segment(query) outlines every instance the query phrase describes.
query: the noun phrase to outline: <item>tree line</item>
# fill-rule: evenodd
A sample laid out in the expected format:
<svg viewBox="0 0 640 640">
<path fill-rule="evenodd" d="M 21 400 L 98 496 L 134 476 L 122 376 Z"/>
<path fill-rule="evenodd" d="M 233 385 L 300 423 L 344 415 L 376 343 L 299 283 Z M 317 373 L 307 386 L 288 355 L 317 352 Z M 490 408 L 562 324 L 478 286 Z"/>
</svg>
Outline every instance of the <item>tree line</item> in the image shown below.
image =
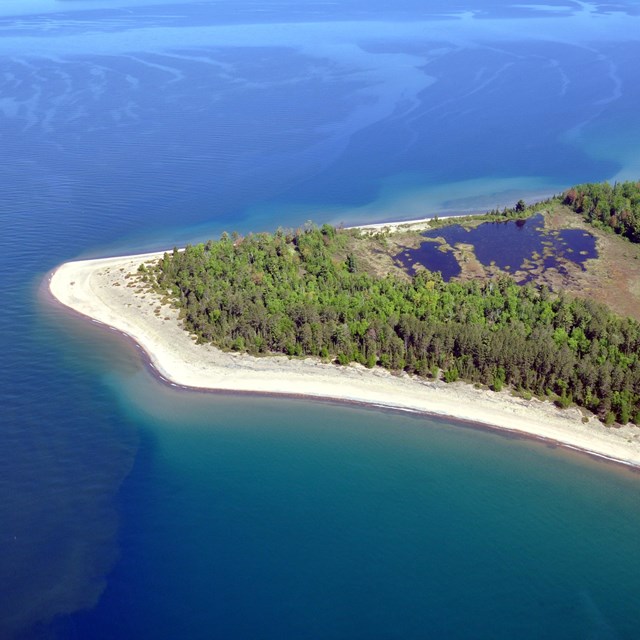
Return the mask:
<svg viewBox="0 0 640 640">
<path fill-rule="evenodd" d="M 587 221 L 598 226 L 612 229 L 617 233 L 627 237 L 631 242 L 640 243 L 640 182 L 628 181 L 612 185 L 608 183 L 588 183 L 571 188 L 564 194 L 563 203 L 571 207 L 574 211 L 583 215 Z"/>
<path fill-rule="evenodd" d="M 484 282 L 444 282 L 439 274 L 420 269 L 412 278 L 393 274 L 378 276 L 361 269 L 357 251 L 371 250 L 371 240 L 356 231 L 306 225 L 304 229 L 241 236 L 224 234 L 217 240 L 166 253 L 150 274 L 160 291 L 169 292 L 182 311 L 185 327 L 203 341 L 224 349 L 256 354 L 281 353 L 296 356 L 316 356 L 343 364 L 357 362 L 369 367 L 380 366 L 426 377 L 443 377 L 448 383 L 459 379 L 500 389 L 507 384 L 523 394 L 550 397 L 563 407 L 574 402 L 598 414 L 608 422 L 640 422 L 640 325 L 632 319 L 619 317 L 592 300 L 582 300 L 531 285 L 520 286 L 507 276 Z"/>
</svg>

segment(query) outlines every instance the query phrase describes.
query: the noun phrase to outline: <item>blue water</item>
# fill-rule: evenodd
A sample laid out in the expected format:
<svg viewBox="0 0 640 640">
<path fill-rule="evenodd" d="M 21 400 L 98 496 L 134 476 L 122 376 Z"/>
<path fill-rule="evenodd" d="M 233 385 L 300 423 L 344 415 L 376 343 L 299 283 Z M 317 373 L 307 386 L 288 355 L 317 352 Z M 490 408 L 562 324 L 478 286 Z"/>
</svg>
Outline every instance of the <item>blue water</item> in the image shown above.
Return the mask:
<svg viewBox="0 0 640 640">
<path fill-rule="evenodd" d="M 394 257 L 408 273 L 414 273 L 417 265 L 421 265 L 433 272 L 439 272 L 442 276 L 445 282 L 460 275 L 461 271 L 461 267 L 454 255 L 451 251 L 442 251 L 440 243 L 432 242 L 423 242 L 420 246 L 415 249 L 407 249 Z"/>
<path fill-rule="evenodd" d="M 595 235 L 578 229 L 563 229 L 556 231 L 545 230 L 543 214 L 537 214 L 526 219 L 497 222 L 487 222 L 470 229 L 460 225 L 453 225 L 423 233 L 428 240 L 415 249 L 407 249 L 395 257 L 405 269 L 412 270 L 417 262 L 431 271 L 439 271 L 446 282 L 459 275 L 461 268 L 451 251 L 440 251 L 441 243 L 433 240 L 441 237 L 450 248 L 460 243 L 474 246 L 474 254 L 480 263 L 486 267 L 494 264 L 501 269 L 512 273 L 523 272 L 515 276 L 517 281 L 523 284 L 534 279 L 541 266 L 544 270 L 553 269 L 562 275 L 568 275 L 567 263 L 571 262 L 586 270 L 586 260 L 597 258 Z"/>
<path fill-rule="evenodd" d="M 366 2 L 198 2 L 5 0 L 0 8 L 0 263 L 3 271 L 0 326 L 0 638 L 213 638 L 635 637 L 640 619 L 635 597 L 640 587 L 638 476 L 575 454 L 424 418 L 303 401 L 177 392 L 154 381 L 137 350 L 118 336 L 53 306 L 42 283 L 54 266 L 68 259 L 169 247 L 223 232 L 298 226 L 308 220 L 352 223 L 492 208 L 559 191 L 573 182 L 638 177 L 640 18 L 636 3 L 510 5 L 499 0 Z"/>
</svg>

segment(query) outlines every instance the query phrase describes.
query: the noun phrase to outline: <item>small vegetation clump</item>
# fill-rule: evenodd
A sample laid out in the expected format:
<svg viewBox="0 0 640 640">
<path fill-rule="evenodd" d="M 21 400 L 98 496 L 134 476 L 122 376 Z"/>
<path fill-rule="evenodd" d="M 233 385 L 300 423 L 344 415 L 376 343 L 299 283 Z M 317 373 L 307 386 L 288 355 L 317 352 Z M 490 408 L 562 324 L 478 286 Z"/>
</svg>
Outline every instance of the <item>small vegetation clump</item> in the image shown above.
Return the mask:
<svg viewBox="0 0 640 640">
<path fill-rule="evenodd" d="M 167 254 L 148 275 L 162 291 L 168 292 L 182 309 L 186 329 L 200 340 L 222 348 L 255 354 L 282 353 L 294 356 L 316 356 L 343 364 L 354 362 L 430 377 L 441 374 L 448 383 L 460 379 L 500 390 L 507 384 L 527 397 L 532 395 L 552 397 L 561 407 L 574 402 L 597 413 L 607 421 L 640 422 L 640 325 L 634 320 L 613 315 L 605 306 L 532 285 L 520 286 L 506 276 L 482 282 L 443 282 L 441 276 L 421 269 L 411 278 L 397 274 L 377 275 L 365 269 L 359 257 L 374 240 L 355 231 L 309 225 L 297 231 L 250 235 L 246 237 L 228 236 Z"/>
</svg>

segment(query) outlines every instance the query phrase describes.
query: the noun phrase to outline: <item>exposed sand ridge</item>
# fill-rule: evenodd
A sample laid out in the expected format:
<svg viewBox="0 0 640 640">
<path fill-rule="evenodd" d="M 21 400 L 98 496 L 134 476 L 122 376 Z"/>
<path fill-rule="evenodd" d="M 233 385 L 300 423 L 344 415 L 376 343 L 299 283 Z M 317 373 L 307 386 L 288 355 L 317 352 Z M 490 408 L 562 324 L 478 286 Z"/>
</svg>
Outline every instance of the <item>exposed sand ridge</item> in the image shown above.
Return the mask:
<svg viewBox="0 0 640 640">
<path fill-rule="evenodd" d="M 69 308 L 123 332 L 135 340 L 148 354 L 151 362 L 161 376 L 178 385 L 206 389 L 306 396 L 362 403 L 456 418 L 551 441 L 625 464 L 640 467 L 640 429 L 630 425 L 619 428 L 608 428 L 594 418 L 583 424 L 581 412 L 576 408 L 560 410 L 550 403 L 513 397 L 507 392 L 496 393 L 463 383 L 450 384 L 418 379 L 405 374 L 397 375 L 380 368 L 370 370 L 359 365 L 341 366 L 325 363 L 313 358 L 291 359 L 285 356 L 254 357 L 249 355 L 223 352 L 209 345 L 198 345 L 181 326 L 176 309 L 138 282 L 137 269 L 142 262 L 162 257 L 162 252 L 130 256 L 68 262 L 60 266 L 51 276 L 49 286 L 54 297 Z"/>
</svg>

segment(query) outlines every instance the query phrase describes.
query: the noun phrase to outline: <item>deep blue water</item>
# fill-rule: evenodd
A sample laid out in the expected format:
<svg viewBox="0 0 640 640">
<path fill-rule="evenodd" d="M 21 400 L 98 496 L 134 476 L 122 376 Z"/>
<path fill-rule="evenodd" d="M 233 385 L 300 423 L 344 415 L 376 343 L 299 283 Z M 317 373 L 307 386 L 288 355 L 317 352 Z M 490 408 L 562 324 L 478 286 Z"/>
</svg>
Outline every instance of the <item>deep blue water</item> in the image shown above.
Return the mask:
<svg viewBox="0 0 640 640">
<path fill-rule="evenodd" d="M 367 2 L 198 2 L 5 0 L 0 8 L 0 264 L 3 272 L 0 323 L 0 638 L 383 638 L 464 637 L 635 638 L 640 620 L 635 596 L 640 590 L 638 476 L 582 456 L 426 418 L 294 400 L 177 392 L 159 385 L 132 344 L 53 305 L 42 283 L 54 265 L 73 258 L 169 247 L 237 228 L 240 232 L 327 221 L 351 223 L 493 208 L 557 191 L 577 181 L 639 177 L 640 17 L 636 3 L 518 5 L 496 0 Z"/>
<path fill-rule="evenodd" d="M 440 251 L 441 244 L 432 240 L 442 238 L 451 248 L 460 243 L 473 245 L 475 256 L 482 265 L 487 266 L 494 264 L 501 269 L 513 273 L 520 271 L 525 273 L 517 276 L 517 281 L 523 284 L 532 280 L 541 267 L 545 270 L 552 269 L 563 275 L 567 275 L 566 262 L 572 262 L 586 270 L 585 261 L 597 258 L 595 237 L 590 233 L 577 229 L 563 229 L 556 231 L 545 231 L 542 213 L 526 219 L 497 222 L 487 222 L 469 229 L 459 224 L 425 232 L 421 234 L 432 241 L 423 242 L 418 248 L 404 251 L 395 258 L 409 271 L 418 263 L 431 271 L 440 271 L 445 282 L 461 274 L 461 268 L 451 251 Z"/>
</svg>

